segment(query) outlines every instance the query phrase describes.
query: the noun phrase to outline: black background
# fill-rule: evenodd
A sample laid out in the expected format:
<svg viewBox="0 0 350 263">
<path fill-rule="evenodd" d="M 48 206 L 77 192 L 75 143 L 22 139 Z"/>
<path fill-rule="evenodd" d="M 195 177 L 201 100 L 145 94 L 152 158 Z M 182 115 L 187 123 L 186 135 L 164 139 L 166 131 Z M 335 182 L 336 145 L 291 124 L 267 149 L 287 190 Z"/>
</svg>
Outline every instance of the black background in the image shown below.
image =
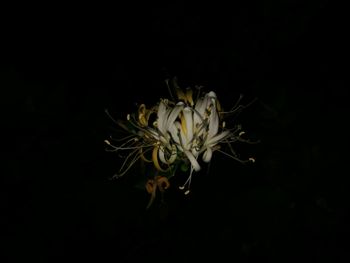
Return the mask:
<svg viewBox="0 0 350 263">
<path fill-rule="evenodd" d="M 153 7 L 132 3 L 128 6 L 33 6 L 2 7 L 1 89 L 4 167 L 1 197 L 6 258 L 11 261 L 34 259 L 38 262 L 95 259 L 110 259 L 116 262 L 133 262 L 138 259 L 165 262 L 181 262 L 196 259 L 262 260 L 286 262 L 302 259 L 317 261 L 324 258 L 333 262 L 345 261 L 349 229 L 346 177 L 349 97 L 345 77 L 347 62 L 347 33 L 345 8 L 326 1 L 261 1 L 257 3 L 239 3 L 217 7 L 212 5 L 190 6 L 183 4 L 163 4 Z M 243 155 L 256 157 L 255 165 L 245 166 L 219 155 L 214 156 L 209 173 L 202 172 L 194 177 L 191 196 L 185 197 L 176 190 L 176 180 L 165 196 L 166 205 L 155 204 L 149 211 L 144 210 L 149 198 L 145 192 L 133 189 L 132 175 L 118 181 L 107 180 L 116 171 L 120 163 L 116 155 L 105 152 L 103 142 L 112 132 L 113 124 L 103 111 L 107 108 L 115 118 L 123 118 L 136 108 L 136 103 L 152 104 L 169 95 L 163 80 L 170 76 L 177 76 L 182 87 L 203 85 L 206 91 L 214 90 L 225 107 L 231 107 L 242 92 L 245 104 L 258 97 L 257 102 L 243 112 L 236 120 L 243 124 L 248 136 L 262 140 L 258 145 L 236 145 Z"/>
</svg>

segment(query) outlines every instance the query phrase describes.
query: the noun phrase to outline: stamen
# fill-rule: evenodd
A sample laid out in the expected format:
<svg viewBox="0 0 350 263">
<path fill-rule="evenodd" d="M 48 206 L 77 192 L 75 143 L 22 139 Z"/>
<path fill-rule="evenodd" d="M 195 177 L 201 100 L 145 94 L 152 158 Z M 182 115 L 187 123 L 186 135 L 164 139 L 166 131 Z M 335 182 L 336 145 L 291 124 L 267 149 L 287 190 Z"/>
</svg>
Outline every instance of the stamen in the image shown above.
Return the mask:
<svg viewBox="0 0 350 263">
<path fill-rule="evenodd" d="M 111 140 L 113 141 L 120 142 L 128 139 L 135 136 L 136 135 L 133 134 L 126 136 L 122 138 L 118 139 L 111 136 L 110 137 Z"/>
<path fill-rule="evenodd" d="M 156 133 L 153 129 L 149 128 L 146 129 L 141 127 L 137 125 L 137 123 L 136 119 L 134 124 L 133 119 L 132 121 L 130 117 L 129 116 L 130 120 L 129 118 L 130 124 L 131 124 L 137 129 L 144 132 L 144 133 L 149 135 L 151 137 L 155 137 L 156 135 Z M 127 115 L 130 116 L 130 114 Z"/>
<path fill-rule="evenodd" d="M 128 161 L 131 157 L 132 156 L 137 152 L 137 149 L 135 149 L 135 150 L 128 154 L 128 155 L 124 161 L 119 171 L 120 172 L 121 172 Z"/>
<path fill-rule="evenodd" d="M 131 167 L 135 164 L 140 157 L 140 154 L 136 155 L 127 167 L 123 172 L 121 172 L 126 164 L 127 162 L 130 158 L 137 150 L 134 151 L 128 155 L 119 171 L 119 174 L 115 174 L 112 178 L 114 179 L 115 178 L 119 178 L 121 177 L 129 171 Z"/>
<path fill-rule="evenodd" d="M 236 157 L 225 152 L 221 150 L 216 150 L 219 152 L 235 160 L 240 162 L 241 163 L 246 163 L 249 161 L 244 161 Z"/>
<path fill-rule="evenodd" d="M 112 121 L 116 124 L 118 124 L 118 120 L 117 122 L 110 114 L 108 110 L 109 109 L 105 109 L 105 112 Z"/>
<path fill-rule="evenodd" d="M 131 145 L 133 145 L 138 141 L 135 141 L 135 138 L 131 138 L 120 146 L 118 147 L 111 144 L 108 144 L 116 151 L 124 149 L 128 149 L 129 148 L 133 146 Z M 130 144 L 129 143 L 131 144 L 127 147 L 126 146 L 126 145 Z"/>
<path fill-rule="evenodd" d="M 152 147 L 155 145 L 153 144 L 150 144 L 146 145 L 140 145 L 132 147 L 117 147 L 110 145 L 116 149 L 114 150 L 129 150 L 138 149 Z"/>
<path fill-rule="evenodd" d="M 179 187 L 180 190 L 183 190 L 186 186 L 186 184 L 188 189 L 185 193 L 186 196 L 189 192 L 190 187 L 192 178 L 192 176 L 194 169 L 192 165 L 191 164 L 191 169 L 190 174 L 186 181 L 183 185 L 184 186 Z"/>
<path fill-rule="evenodd" d="M 260 140 L 254 141 L 248 140 L 250 139 L 237 138 L 238 141 L 250 144 L 256 144 L 260 143 Z"/>
</svg>

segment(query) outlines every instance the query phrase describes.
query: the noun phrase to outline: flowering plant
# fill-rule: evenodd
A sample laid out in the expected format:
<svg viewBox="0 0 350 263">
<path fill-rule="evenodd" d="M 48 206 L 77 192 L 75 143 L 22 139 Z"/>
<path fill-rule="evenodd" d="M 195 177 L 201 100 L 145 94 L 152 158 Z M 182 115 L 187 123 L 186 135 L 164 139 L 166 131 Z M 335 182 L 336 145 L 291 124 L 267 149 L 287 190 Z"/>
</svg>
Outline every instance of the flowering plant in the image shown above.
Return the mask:
<svg viewBox="0 0 350 263">
<path fill-rule="evenodd" d="M 184 191 L 185 195 L 189 194 L 193 173 L 201 170 L 200 158 L 205 164 L 210 162 L 214 153 L 219 152 L 242 163 L 255 162 L 255 158 L 249 158 L 245 160 L 240 159 L 233 149 L 231 144 L 237 141 L 250 142 L 242 137 L 244 133 L 240 125 L 230 128 L 226 127 L 225 117 L 238 112 L 244 108 L 240 103 L 241 97 L 230 111 L 224 112 L 215 92 L 201 93 L 201 86 L 194 90 L 189 88 L 185 90 L 180 89 L 175 78 L 171 81 L 166 81 L 172 99 L 160 99 L 157 104 L 149 108 L 143 103 L 138 108 L 137 112 L 127 115 L 126 121 L 119 120 L 115 122 L 127 132 L 129 136 L 117 141 L 125 141 L 120 145 L 115 145 L 109 140 L 104 140 L 108 146 L 107 150 L 112 152 L 125 151 L 131 151 L 126 157 L 119 171 L 113 178 L 122 177 L 139 160 L 153 164 L 157 171 L 154 176 L 146 181 L 145 188 L 151 197 L 148 208 L 154 200 L 157 190 L 162 193 L 170 186 L 169 179 L 175 175 L 178 167 L 188 171 L 188 178 L 179 188 Z M 223 144 L 228 146 L 229 152 L 222 149 Z"/>
</svg>

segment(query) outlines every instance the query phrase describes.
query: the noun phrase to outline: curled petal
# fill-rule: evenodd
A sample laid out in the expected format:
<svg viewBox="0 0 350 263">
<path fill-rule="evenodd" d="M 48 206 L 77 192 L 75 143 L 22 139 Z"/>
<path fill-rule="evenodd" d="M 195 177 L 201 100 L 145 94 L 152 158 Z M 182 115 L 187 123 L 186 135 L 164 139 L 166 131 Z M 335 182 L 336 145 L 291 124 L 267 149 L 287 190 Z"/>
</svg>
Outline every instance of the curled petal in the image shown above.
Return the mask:
<svg viewBox="0 0 350 263">
<path fill-rule="evenodd" d="M 162 162 L 165 164 L 167 164 L 167 162 L 165 158 L 165 151 L 164 147 L 160 147 L 158 153 L 159 158 L 161 161 Z"/>
<path fill-rule="evenodd" d="M 166 157 L 165 151 L 164 147 L 160 147 L 159 152 L 158 150 L 159 155 L 159 159 L 165 164 L 171 164 L 176 160 L 177 154 L 177 149 L 175 145 L 172 145 L 171 148 L 171 152 L 170 156 Z"/>
<path fill-rule="evenodd" d="M 168 118 L 167 121 L 166 126 L 166 130 L 169 130 L 170 128 L 173 124 L 176 119 L 183 108 L 184 107 L 184 103 L 180 102 L 179 102 L 170 113 Z"/>
<path fill-rule="evenodd" d="M 139 108 L 138 113 L 139 122 L 141 126 L 142 127 L 146 127 L 148 125 L 148 121 L 146 113 L 147 113 L 146 107 L 145 104 L 141 104 Z"/>
<path fill-rule="evenodd" d="M 149 179 L 151 180 L 148 180 L 145 186 L 146 190 L 149 194 L 152 194 L 154 192 L 156 185 L 154 181 L 155 180 Z"/>
<path fill-rule="evenodd" d="M 213 151 L 212 150 L 209 146 L 205 152 L 204 151 L 203 157 L 203 161 L 208 163 L 211 160 Z"/>
<path fill-rule="evenodd" d="M 170 187 L 170 184 L 167 178 L 163 176 L 157 176 L 156 178 L 157 186 L 158 186 L 160 191 L 162 192 Z"/>
<path fill-rule="evenodd" d="M 172 145 L 172 150 L 171 155 L 168 161 L 169 164 L 171 164 L 176 160 L 177 156 L 177 147 L 174 145 Z"/>
<path fill-rule="evenodd" d="M 153 162 L 153 161 L 146 158 L 143 151 L 143 148 L 140 148 L 140 156 L 142 160 L 149 163 Z"/>
<path fill-rule="evenodd" d="M 191 152 L 187 150 L 184 151 L 184 152 L 191 163 L 192 166 L 194 170 L 198 172 L 201 168 L 198 162 Z"/>
<path fill-rule="evenodd" d="M 152 159 L 155 166 L 157 170 L 164 172 L 168 171 L 162 168 L 161 167 L 158 160 L 158 156 L 159 148 L 160 148 L 158 145 L 154 147 L 152 154 Z"/>
<path fill-rule="evenodd" d="M 207 95 L 209 98 L 213 98 L 216 99 L 217 97 L 215 92 L 214 91 L 210 91 Z"/>
</svg>

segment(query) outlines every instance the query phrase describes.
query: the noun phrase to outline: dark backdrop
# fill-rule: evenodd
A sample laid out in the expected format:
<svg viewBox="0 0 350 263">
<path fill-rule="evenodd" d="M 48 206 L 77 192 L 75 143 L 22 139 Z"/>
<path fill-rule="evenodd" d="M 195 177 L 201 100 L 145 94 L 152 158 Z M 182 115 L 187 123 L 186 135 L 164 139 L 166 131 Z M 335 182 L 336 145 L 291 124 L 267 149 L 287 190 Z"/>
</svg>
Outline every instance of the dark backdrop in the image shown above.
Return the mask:
<svg viewBox="0 0 350 263">
<path fill-rule="evenodd" d="M 260 259 L 279 262 L 293 262 L 298 259 L 317 260 L 324 258 L 337 262 L 345 259 L 349 230 L 346 173 L 348 132 L 347 125 L 349 104 L 345 77 L 347 58 L 345 9 L 327 1 L 261 1 L 216 7 L 211 4 L 191 7 L 183 4 L 163 4 L 153 8 L 138 5 L 120 6 L 20 6 L 3 8 L 0 86 L 3 118 L 4 167 L 1 197 L 6 256 L 10 261 L 34 259 L 38 262 L 95 259 L 111 259 L 115 262 L 132 262 L 139 260 L 174 262 L 205 258 L 243 260 Z M 224 106 L 231 107 L 242 92 L 246 103 L 257 97 L 256 102 L 238 117 L 248 135 L 262 141 L 257 145 L 236 145 L 242 153 L 254 155 L 257 161 L 253 166 L 245 166 L 215 154 L 208 175 L 204 172 L 194 177 L 191 196 L 185 197 L 176 190 L 175 183 L 165 196 L 166 204 L 161 206 L 157 202 L 149 211 L 144 210 L 149 196 L 133 187 L 132 174 L 118 181 L 107 180 L 119 168 L 118 156 L 104 152 L 103 140 L 111 134 L 114 125 L 103 111 L 107 108 L 115 118 L 124 118 L 139 103 L 153 104 L 161 97 L 169 96 L 163 79 L 177 75 L 181 87 L 203 85 L 206 91 L 214 90 Z"/>
</svg>

